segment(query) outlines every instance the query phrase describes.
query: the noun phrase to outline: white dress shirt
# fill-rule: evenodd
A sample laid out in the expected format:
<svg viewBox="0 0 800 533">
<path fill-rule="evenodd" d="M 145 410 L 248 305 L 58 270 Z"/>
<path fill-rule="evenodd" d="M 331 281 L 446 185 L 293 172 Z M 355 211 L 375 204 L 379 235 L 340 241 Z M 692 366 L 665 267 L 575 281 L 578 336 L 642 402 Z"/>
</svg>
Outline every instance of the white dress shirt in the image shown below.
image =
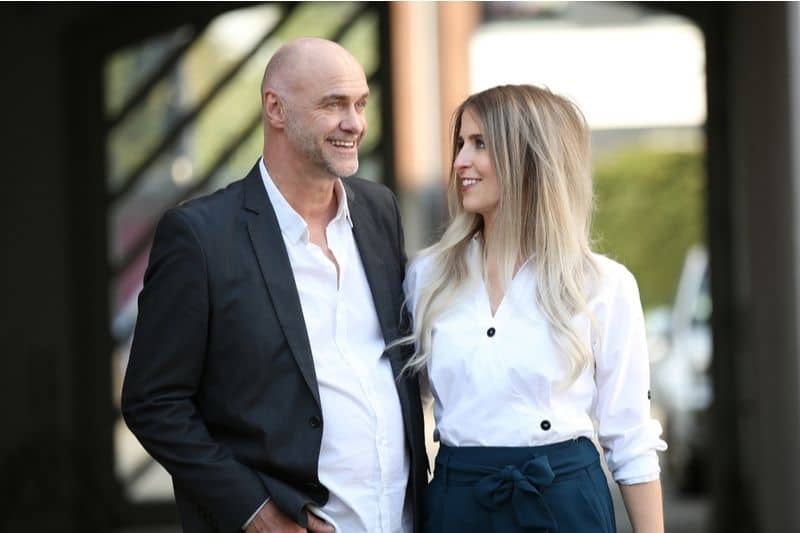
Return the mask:
<svg viewBox="0 0 800 533">
<path fill-rule="evenodd" d="M 587 316 L 578 314 L 573 322 L 583 341 L 592 346 L 594 365 L 584 370 L 568 388 L 562 385 L 569 372 L 568 361 L 551 336 L 551 328 L 535 301 L 534 263 L 526 262 L 515 276 L 493 317 L 481 273 L 481 242 L 473 238 L 467 255 L 471 276 L 464 289 L 432 326 L 432 356 L 427 368 L 439 440 L 448 446 L 539 446 L 581 437 L 598 437 L 614 479 L 626 485 L 658 479 L 660 471 L 656 451 L 666 449 L 658 422 L 650 418 L 649 385 L 649 365 L 643 316 L 636 280 L 625 267 L 599 254 L 594 256 L 601 272 L 599 288 L 588 305 L 596 320 L 594 330 Z M 412 260 L 405 283 L 411 311 L 426 282 L 426 275 L 432 265 L 430 255 Z"/>
<path fill-rule="evenodd" d="M 404 510 L 409 464 L 404 438 L 402 412 L 389 359 L 382 356 L 385 346 L 367 279 L 353 235 L 346 194 L 341 179 L 335 183 L 338 211 L 326 229 L 327 243 L 339 266 L 339 276 L 334 264 L 317 245 L 310 242 L 308 228 L 304 220 L 288 203 L 270 177 L 262 160 L 259 165 L 263 181 L 280 226 L 298 291 L 312 352 L 322 408 L 323 432 L 318 467 L 319 480 L 330 492 L 329 500 L 318 513 L 334 525 L 339 533 L 390 533 L 411 531 L 410 513 Z"/>
</svg>

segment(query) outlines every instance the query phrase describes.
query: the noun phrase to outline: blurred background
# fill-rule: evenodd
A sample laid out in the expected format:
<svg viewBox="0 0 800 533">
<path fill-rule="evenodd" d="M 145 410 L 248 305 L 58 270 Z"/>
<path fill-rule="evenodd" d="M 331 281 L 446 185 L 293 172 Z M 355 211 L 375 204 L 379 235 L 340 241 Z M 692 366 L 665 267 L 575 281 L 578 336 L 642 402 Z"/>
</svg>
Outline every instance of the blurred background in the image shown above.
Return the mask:
<svg viewBox="0 0 800 533">
<path fill-rule="evenodd" d="M 593 236 L 596 249 L 628 265 L 639 282 L 647 322 L 652 374 L 653 413 L 663 424 L 670 449 L 662 455 L 667 532 L 800 532 L 800 457 L 800 337 L 797 329 L 800 263 L 800 8 L 795 4 L 536 2 L 365 3 L 357 2 L 270 3 L 77 5 L 23 4 L 0 6 L 3 126 L 0 136 L 4 176 L 0 324 L 0 421 L 0 531 L 164 533 L 178 531 L 169 475 L 142 450 L 119 416 L 119 394 L 137 311 L 136 305 L 155 224 L 165 209 L 243 177 L 259 158 L 262 143 L 259 86 L 265 64 L 279 45 L 299 35 L 337 39 L 361 61 L 370 82 L 369 131 L 361 149 L 360 176 L 389 185 L 400 198 L 409 254 L 434 241 L 446 217 L 442 188 L 448 172 L 451 111 L 470 93 L 503 83 L 534 83 L 574 99 L 591 124 L 597 206 Z M 617 509 L 620 531 L 630 531 L 623 509 Z"/>
</svg>

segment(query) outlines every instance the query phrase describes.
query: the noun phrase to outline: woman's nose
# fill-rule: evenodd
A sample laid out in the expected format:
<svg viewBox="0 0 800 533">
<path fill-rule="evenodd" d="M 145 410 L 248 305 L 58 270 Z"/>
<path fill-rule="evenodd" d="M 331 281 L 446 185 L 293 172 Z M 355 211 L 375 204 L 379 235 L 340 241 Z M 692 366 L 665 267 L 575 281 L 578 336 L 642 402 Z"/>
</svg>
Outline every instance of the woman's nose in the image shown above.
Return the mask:
<svg viewBox="0 0 800 533">
<path fill-rule="evenodd" d="M 468 151 L 464 146 L 458 152 L 454 161 L 453 165 L 455 170 L 463 169 L 469 167 L 471 162 Z"/>
</svg>

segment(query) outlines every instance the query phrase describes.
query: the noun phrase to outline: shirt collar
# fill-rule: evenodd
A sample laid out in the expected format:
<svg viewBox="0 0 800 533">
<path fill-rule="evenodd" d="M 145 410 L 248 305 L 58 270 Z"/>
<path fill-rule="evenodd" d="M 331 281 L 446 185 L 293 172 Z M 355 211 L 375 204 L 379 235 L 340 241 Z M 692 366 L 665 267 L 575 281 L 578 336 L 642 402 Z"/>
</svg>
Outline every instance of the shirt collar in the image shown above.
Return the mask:
<svg viewBox="0 0 800 533">
<path fill-rule="evenodd" d="M 296 243 L 302 240 L 308 242 L 308 233 L 307 224 L 302 217 L 288 202 L 275 184 L 265 166 L 262 158 L 259 162 L 259 170 L 270 202 L 275 212 L 281 230 L 291 243 Z M 341 179 L 337 178 L 334 187 L 338 203 L 337 212 L 330 224 L 345 220 L 352 229 L 353 224 L 350 215 L 346 192 Z"/>
<path fill-rule="evenodd" d="M 350 213 L 347 195 L 341 178 L 337 178 L 334 185 L 338 203 L 337 212 L 333 220 L 345 220 L 352 230 L 353 224 Z"/>
</svg>

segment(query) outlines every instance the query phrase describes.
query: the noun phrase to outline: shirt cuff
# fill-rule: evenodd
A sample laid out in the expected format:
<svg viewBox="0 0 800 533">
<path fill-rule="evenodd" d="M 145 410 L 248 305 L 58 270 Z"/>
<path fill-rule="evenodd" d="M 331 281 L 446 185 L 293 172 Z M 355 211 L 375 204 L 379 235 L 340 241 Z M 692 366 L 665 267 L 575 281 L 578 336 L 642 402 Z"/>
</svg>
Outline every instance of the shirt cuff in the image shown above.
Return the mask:
<svg viewBox="0 0 800 533">
<path fill-rule="evenodd" d="M 660 477 L 660 472 L 657 472 L 639 476 L 625 479 L 624 481 L 621 480 L 617 482 L 622 485 L 629 485 L 640 484 L 658 480 Z"/>
<path fill-rule="evenodd" d="M 263 507 L 271 500 L 268 496 L 267 499 L 261 504 L 244 524 L 241 529 L 242 531 L 246 530 Z"/>
<path fill-rule="evenodd" d="M 653 450 L 630 461 L 613 471 L 613 477 L 616 482 L 623 485 L 628 485 L 647 482 L 659 479 L 660 474 L 660 470 L 657 453 Z"/>
</svg>

